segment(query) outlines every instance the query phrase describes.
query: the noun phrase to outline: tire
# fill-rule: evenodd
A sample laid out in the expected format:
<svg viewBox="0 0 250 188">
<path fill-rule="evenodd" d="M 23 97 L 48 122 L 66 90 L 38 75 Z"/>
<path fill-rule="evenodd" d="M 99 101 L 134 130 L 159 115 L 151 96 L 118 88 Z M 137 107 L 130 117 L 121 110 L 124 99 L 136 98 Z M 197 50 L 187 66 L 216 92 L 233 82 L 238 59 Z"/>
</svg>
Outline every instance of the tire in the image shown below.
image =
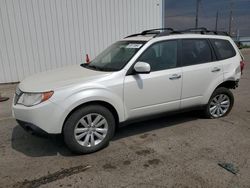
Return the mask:
<svg viewBox="0 0 250 188">
<path fill-rule="evenodd" d="M 219 118 L 226 116 L 231 110 L 233 106 L 234 102 L 234 97 L 232 93 L 229 89 L 222 87 L 216 89 L 215 90 L 209 100 L 209 101 L 206 106 L 205 111 L 205 117 L 208 118 L 212 119 Z M 228 100 L 229 102 L 229 103 L 227 102 Z M 217 104 L 216 102 L 217 99 Z M 219 110 L 219 114 L 218 112 Z"/>
<path fill-rule="evenodd" d="M 73 152 L 79 154 L 86 154 L 90 153 L 95 152 L 107 146 L 109 142 L 113 136 L 115 131 L 115 120 L 113 115 L 106 107 L 99 105 L 89 105 L 80 108 L 73 112 L 70 116 L 66 121 L 63 128 L 63 133 L 64 141 L 68 148 Z"/>
</svg>

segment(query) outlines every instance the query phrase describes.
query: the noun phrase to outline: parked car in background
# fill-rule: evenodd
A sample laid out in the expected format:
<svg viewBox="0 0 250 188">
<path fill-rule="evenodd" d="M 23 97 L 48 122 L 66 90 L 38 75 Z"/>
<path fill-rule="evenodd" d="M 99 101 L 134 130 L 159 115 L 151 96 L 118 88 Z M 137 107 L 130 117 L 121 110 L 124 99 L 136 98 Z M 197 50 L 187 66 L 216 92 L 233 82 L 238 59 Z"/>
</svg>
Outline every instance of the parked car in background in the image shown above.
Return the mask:
<svg viewBox="0 0 250 188">
<path fill-rule="evenodd" d="M 75 153 L 90 153 L 101 149 L 108 145 L 115 132 L 116 127 L 121 123 L 131 120 L 156 114 L 187 109 L 196 107 L 202 109 L 207 118 L 219 118 L 228 114 L 234 105 L 234 98 L 230 89 L 236 88 L 240 79 L 243 67 L 243 58 L 236 45 L 231 38 L 223 33 L 214 32 L 203 29 L 197 30 L 175 31 L 169 28 L 164 28 L 145 31 L 125 38 L 113 44 L 94 59 L 88 63 L 63 68 L 38 74 L 27 78 L 18 85 L 13 103 L 13 114 L 19 124 L 28 130 L 37 132 L 41 131 L 51 134 L 62 134 L 66 145 Z"/>
</svg>

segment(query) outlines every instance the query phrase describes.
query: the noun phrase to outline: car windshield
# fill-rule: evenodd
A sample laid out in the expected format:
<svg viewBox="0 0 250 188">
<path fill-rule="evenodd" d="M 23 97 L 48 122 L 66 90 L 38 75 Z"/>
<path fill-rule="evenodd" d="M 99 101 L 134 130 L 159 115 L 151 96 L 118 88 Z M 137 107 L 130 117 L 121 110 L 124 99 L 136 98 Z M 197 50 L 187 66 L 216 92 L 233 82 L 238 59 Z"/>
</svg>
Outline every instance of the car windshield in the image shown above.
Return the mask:
<svg viewBox="0 0 250 188">
<path fill-rule="evenodd" d="M 94 59 L 91 62 L 80 65 L 86 68 L 102 71 L 116 71 L 121 70 L 136 53 L 143 45 L 146 42 L 142 41 L 120 41 L 113 44 L 101 53 Z"/>
</svg>

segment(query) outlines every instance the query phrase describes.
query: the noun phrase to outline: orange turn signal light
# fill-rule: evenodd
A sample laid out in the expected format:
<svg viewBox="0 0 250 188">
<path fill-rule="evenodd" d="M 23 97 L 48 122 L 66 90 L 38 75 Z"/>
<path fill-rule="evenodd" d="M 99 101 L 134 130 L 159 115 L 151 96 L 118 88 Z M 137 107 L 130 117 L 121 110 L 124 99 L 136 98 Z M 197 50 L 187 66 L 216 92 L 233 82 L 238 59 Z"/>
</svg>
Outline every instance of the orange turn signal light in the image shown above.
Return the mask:
<svg viewBox="0 0 250 188">
<path fill-rule="evenodd" d="M 42 95 L 42 102 L 47 100 L 52 96 L 54 92 L 52 91 L 48 91 L 50 92 L 44 92 Z"/>
</svg>

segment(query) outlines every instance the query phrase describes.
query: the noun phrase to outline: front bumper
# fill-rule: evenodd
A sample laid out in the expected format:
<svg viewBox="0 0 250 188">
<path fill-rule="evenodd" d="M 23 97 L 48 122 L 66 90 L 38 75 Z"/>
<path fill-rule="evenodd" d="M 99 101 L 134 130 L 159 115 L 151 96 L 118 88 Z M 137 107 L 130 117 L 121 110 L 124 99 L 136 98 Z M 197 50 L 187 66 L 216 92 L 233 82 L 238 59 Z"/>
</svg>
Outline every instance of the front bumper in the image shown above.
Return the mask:
<svg viewBox="0 0 250 188">
<path fill-rule="evenodd" d="M 59 134 L 61 133 L 64 120 L 64 110 L 56 104 L 48 100 L 43 103 L 41 103 L 37 105 L 29 107 L 19 104 L 14 104 L 14 102 L 13 101 L 12 109 L 12 113 L 15 119 L 19 122 L 29 122 L 27 123 L 21 123 L 23 124 L 30 125 L 25 127 L 28 128 L 28 129 L 32 127 L 32 128 L 36 127 L 35 130 L 42 130 L 42 132 L 45 132 L 49 134 Z"/>
<path fill-rule="evenodd" d="M 28 122 L 26 122 L 16 119 L 17 122 L 23 129 L 32 134 L 42 136 L 48 136 L 49 134 L 40 128 L 33 124 Z"/>
</svg>

